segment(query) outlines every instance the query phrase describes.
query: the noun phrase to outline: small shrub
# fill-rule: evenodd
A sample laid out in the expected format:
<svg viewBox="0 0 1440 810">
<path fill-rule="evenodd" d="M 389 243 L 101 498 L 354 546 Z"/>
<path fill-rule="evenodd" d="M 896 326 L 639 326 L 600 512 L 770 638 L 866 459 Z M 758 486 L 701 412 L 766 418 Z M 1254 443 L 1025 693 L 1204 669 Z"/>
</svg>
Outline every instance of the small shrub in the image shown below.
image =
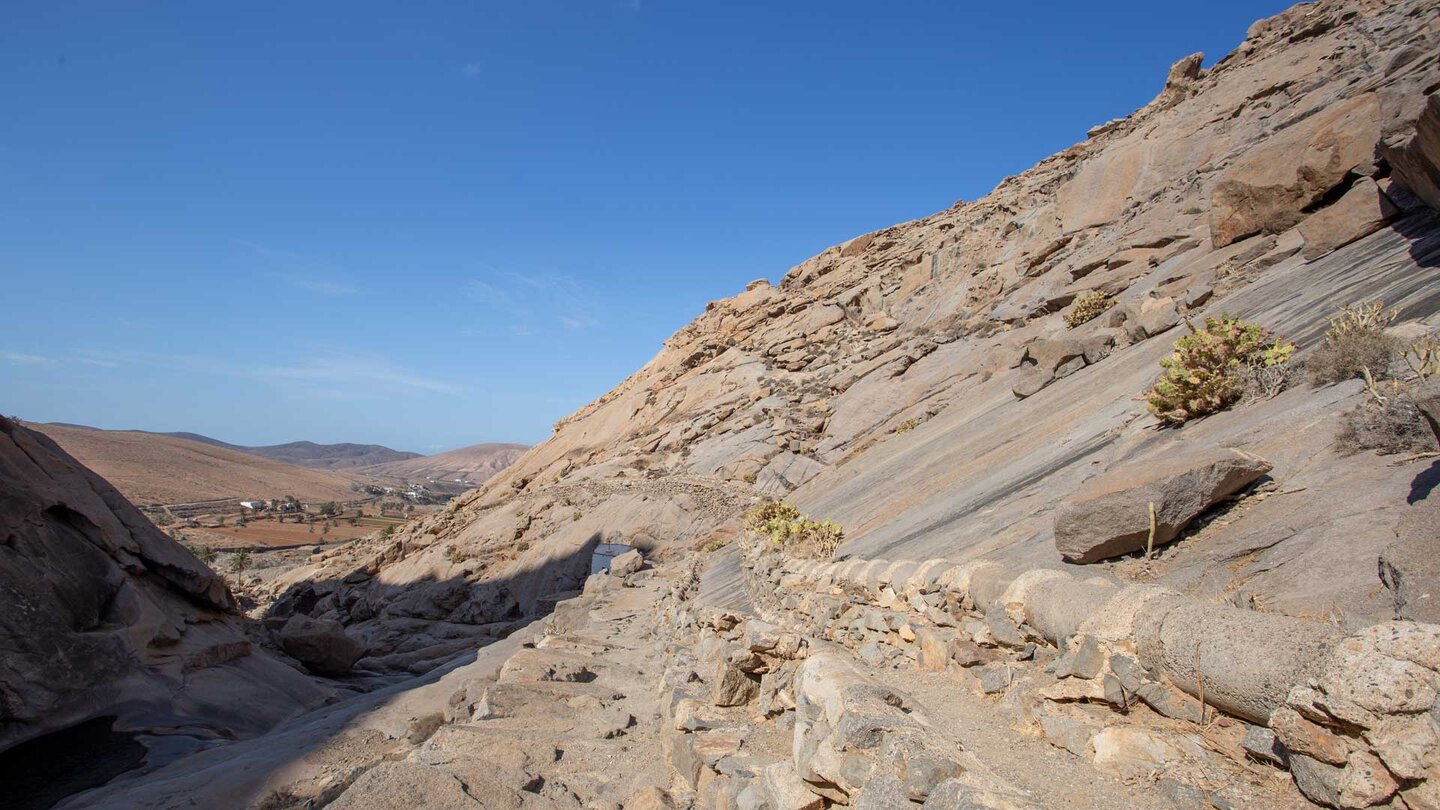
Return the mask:
<svg viewBox="0 0 1440 810">
<path fill-rule="evenodd" d="M 1064 317 L 1064 321 L 1068 329 L 1073 329 L 1097 317 L 1110 307 L 1110 299 L 1098 290 L 1080 296 L 1075 300 L 1070 310 Z"/>
<path fill-rule="evenodd" d="M 1436 450 L 1436 440 L 1410 394 L 1402 391 L 1393 393 L 1384 399 L 1370 398 L 1359 406 L 1343 414 L 1336 438 L 1337 447 L 1342 453 L 1353 454 L 1365 450 L 1373 450 L 1382 455 L 1431 451 Z"/>
<path fill-rule="evenodd" d="M 704 545 L 702 550 L 707 553 L 717 551 L 729 545 L 732 539 L 728 537 L 718 537 L 710 541 Z"/>
<path fill-rule="evenodd" d="M 745 528 L 753 534 L 766 537 L 773 543 L 782 546 L 796 556 L 824 559 L 831 557 L 839 547 L 843 539 L 843 529 L 832 521 L 816 521 L 806 515 L 801 514 L 797 508 L 783 501 L 765 501 L 749 510 L 745 517 Z"/>
<path fill-rule="evenodd" d="M 1385 377 L 1399 349 L 1398 340 L 1384 332 L 1396 316 L 1395 310 L 1386 311 L 1379 301 L 1344 306 L 1338 315 L 1330 320 L 1330 326 L 1322 341 L 1312 352 L 1306 363 L 1306 368 L 1311 381 L 1315 384 L 1335 383 L 1364 377 L 1367 372 L 1374 378 Z"/>
<path fill-rule="evenodd" d="M 446 556 L 447 560 L 453 564 L 460 564 L 472 558 L 474 556 L 469 552 L 458 547 L 452 546 L 447 549 Z"/>
<path fill-rule="evenodd" d="M 744 519 L 744 525 L 747 530 L 756 533 L 769 534 L 768 526 L 777 521 L 790 521 L 800 518 L 799 510 L 787 502 L 776 500 L 766 500 L 754 506 L 746 512 Z"/>
<path fill-rule="evenodd" d="M 1251 364 L 1243 365 L 1238 372 L 1241 393 L 1240 402 L 1250 402 L 1273 398 L 1289 387 L 1295 378 L 1296 369 L 1287 363 L 1271 366 Z"/>
<path fill-rule="evenodd" d="M 1161 361 L 1164 372 L 1147 394 L 1149 411 L 1166 424 L 1180 424 L 1191 419 L 1217 412 L 1231 405 L 1243 395 L 1243 370 L 1245 366 L 1274 367 L 1286 364 L 1296 349 L 1294 345 L 1278 339 L 1259 325 L 1230 316 L 1206 319 L 1204 327 L 1176 340 L 1172 356 Z"/>
<path fill-rule="evenodd" d="M 894 432 L 897 434 L 902 434 L 907 433 L 915 429 L 921 423 L 919 419 L 914 417 L 908 419 L 896 428 Z"/>
</svg>

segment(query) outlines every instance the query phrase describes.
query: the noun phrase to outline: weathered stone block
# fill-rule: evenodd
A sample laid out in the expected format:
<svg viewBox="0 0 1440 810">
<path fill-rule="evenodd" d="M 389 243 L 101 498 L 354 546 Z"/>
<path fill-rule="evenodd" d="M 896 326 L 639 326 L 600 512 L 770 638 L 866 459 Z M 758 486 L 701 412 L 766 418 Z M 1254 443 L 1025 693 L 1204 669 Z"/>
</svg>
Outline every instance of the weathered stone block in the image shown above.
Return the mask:
<svg viewBox="0 0 1440 810">
<path fill-rule="evenodd" d="M 1360 179 L 1336 202 L 1313 214 L 1300 224 L 1299 231 L 1306 241 L 1302 253 L 1306 259 L 1313 259 L 1376 231 L 1399 215 L 1399 210 L 1381 191 L 1373 179 L 1366 177 Z"/>
<path fill-rule="evenodd" d="M 1057 549 L 1068 561 L 1083 563 L 1093 562 L 1144 548 L 1149 534 L 1149 505 L 1153 503 L 1156 511 L 1155 547 L 1171 542 L 1194 518 L 1219 501 L 1244 488 L 1270 471 L 1271 465 L 1263 459 L 1229 448 L 1208 448 L 1160 458 L 1148 458 L 1119 465 L 1085 482 L 1077 491 L 1063 500 L 1055 515 L 1055 541 Z"/>
</svg>

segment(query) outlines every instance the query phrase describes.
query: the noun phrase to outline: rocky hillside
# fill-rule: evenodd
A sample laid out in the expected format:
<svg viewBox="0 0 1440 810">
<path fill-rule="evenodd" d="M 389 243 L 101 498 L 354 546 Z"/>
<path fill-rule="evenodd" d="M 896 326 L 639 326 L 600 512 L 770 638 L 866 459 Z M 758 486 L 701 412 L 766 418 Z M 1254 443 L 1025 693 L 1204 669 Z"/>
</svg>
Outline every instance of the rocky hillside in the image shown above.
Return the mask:
<svg viewBox="0 0 1440 810">
<path fill-rule="evenodd" d="M 1359 625 L 1393 616 L 1394 597 L 1376 577 L 1378 560 L 1391 546 L 1431 543 L 1411 516 L 1434 476 L 1424 461 L 1340 451 L 1335 439 L 1343 414 L 1366 401 L 1360 380 L 1315 387 L 1298 370 L 1287 389 L 1174 429 L 1147 413 L 1142 397 L 1188 322 L 1227 312 L 1253 320 L 1297 343 L 1301 368 L 1340 305 L 1377 299 L 1400 313 L 1392 331 L 1412 338 L 1440 328 L 1440 275 L 1437 4 L 1325 0 L 1256 23 L 1241 46 L 1206 70 L 1198 54 L 1177 61 L 1153 100 L 1130 116 L 1094 127 L 1084 141 L 1001 183 L 984 198 L 849 240 L 789 270 L 777 285 L 758 280 L 676 333 L 653 360 L 599 399 L 557 424 L 555 433 L 481 488 L 405 533 L 329 557 L 294 575 L 333 591 L 326 615 L 386 637 L 376 599 L 399 588 L 449 621 L 475 616 L 471 590 L 502 579 L 522 611 L 548 593 L 574 589 L 585 572 L 585 550 L 597 540 L 635 542 L 663 553 L 722 546 L 735 531 L 735 517 L 754 497 L 782 497 L 845 528 L 844 554 L 893 558 L 991 559 L 1027 567 L 1072 568 L 1055 544 L 1055 506 L 1097 473 L 1126 464 L 1149 466 L 1186 448 L 1233 447 L 1263 459 L 1270 471 L 1196 541 L 1175 543 L 1154 561 L 1120 559 L 1094 564 L 1091 574 L 1158 582 L 1207 599 Z M 737 559 L 721 550 L 706 573 L 714 599 L 739 599 Z M 1107 303 L 1101 316 L 1067 329 L 1078 301 L 1097 292 Z"/>
<path fill-rule="evenodd" d="M 427 456 L 417 456 L 366 466 L 361 471 L 369 475 L 397 478 L 412 481 L 424 481 L 429 480 L 478 486 L 503 470 L 521 456 L 528 447 L 524 445 L 500 443 L 483 443 Z"/>
</svg>

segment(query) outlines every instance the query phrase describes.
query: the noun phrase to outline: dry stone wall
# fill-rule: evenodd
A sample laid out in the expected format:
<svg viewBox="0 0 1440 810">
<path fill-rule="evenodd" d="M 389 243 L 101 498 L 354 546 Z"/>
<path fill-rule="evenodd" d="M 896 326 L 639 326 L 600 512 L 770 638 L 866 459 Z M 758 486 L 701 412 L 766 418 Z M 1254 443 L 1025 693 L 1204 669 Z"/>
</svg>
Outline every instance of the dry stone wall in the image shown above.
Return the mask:
<svg viewBox="0 0 1440 810">
<path fill-rule="evenodd" d="M 1036 806 L 1024 792 L 963 760 L 962 747 L 934 726 L 916 700 L 862 673 L 843 648 L 756 618 L 698 605 L 692 599 L 698 578 L 680 576 L 662 605 L 658 625 L 669 632 L 664 637 L 667 663 L 660 684 L 659 709 L 665 755 L 695 807 L 813 810 L 839 805 L 864 810 L 920 806 L 937 810 L 1027 810 Z M 783 748 L 766 758 L 753 740 L 766 734 L 759 727 L 781 733 Z M 749 706 L 756 717 L 740 730 L 727 710 Z M 592 579 L 586 590 L 610 586 L 613 580 L 602 574 Z M 749 755 L 737 754 L 743 739 Z"/>
<path fill-rule="evenodd" d="M 1314 802 L 1331 807 L 1360 808 L 1385 804 L 1399 795 L 1410 808 L 1440 808 L 1440 626 L 1402 621 L 1380 623 L 1348 636 L 1329 624 L 1196 601 L 1161 587 L 1078 577 L 1060 570 L 1012 570 L 991 562 L 848 560 L 829 562 L 790 558 L 764 540 L 750 540 L 744 546 L 746 585 L 760 612 L 769 622 L 851 649 L 864 662 L 942 672 L 967 668 L 1022 726 L 1037 727 L 1052 743 L 1124 772 L 1135 740 L 1125 726 L 1092 726 L 1066 712 L 1067 703 L 1106 706 L 1139 722 L 1167 719 L 1170 732 L 1159 736 L 1160 746 L 1181 746 L 1186 729 L 1227 727 L 1234 745 L 1224 752 L 1238 762 L 1254 758 L 1289 768 L 1300 791 Z"/>
</svg>

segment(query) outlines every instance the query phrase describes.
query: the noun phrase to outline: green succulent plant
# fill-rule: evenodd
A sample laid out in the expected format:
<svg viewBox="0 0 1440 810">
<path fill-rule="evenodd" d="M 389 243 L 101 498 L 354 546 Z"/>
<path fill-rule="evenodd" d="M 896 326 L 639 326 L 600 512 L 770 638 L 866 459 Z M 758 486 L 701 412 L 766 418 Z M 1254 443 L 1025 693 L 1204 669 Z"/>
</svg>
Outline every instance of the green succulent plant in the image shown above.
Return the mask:
<svg viewBox="0 0 1440 810">
<path fill-rule="evenodd" d="M 1248 366 L 1269 368 L 1287 364 L 1296 350 L 1296 346 L 1280 339 L 1261 326 L 1232 316 L 1206 318 L 1203 329 L 1195 329 L 1175 342 L 1173 355 L 1160 361 L 1164 371 L 1147 394 L 1149 411 L 1167 424 L 1177 424 L 1225 409 L 1241 397 L 1242 389 L 1242 371 Z"/>
</svg>

